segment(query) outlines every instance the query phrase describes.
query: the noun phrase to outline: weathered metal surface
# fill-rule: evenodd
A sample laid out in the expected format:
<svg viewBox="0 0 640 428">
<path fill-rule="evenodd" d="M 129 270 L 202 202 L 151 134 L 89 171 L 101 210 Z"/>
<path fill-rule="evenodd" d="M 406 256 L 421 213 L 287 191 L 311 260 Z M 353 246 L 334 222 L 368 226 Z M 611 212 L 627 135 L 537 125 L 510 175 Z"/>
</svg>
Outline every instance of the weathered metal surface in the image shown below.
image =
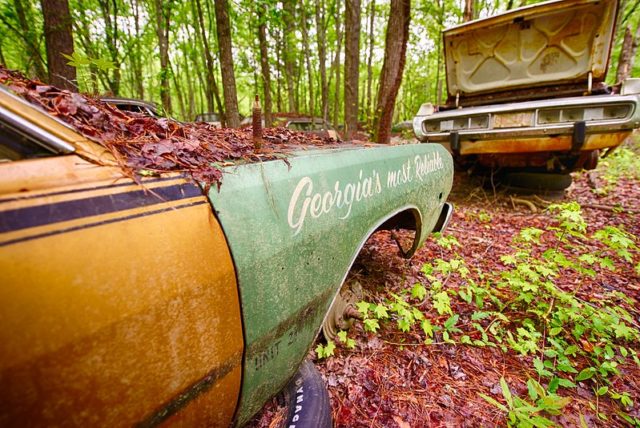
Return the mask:
<svg viewBox="0 0 640 428">
<path fill-rule="evenodd" d="M 450 97 L 474 95 L 484 93 L 536 86 L 583 83 L 586 92 L 590 73 L 593 82 L 604 81 L 606 74 L 618 6 L 617 0 L 564 0 L 525 7 L 499 15 L 450 28 L 443 32 L 448 92 Z"/>
<path fill-rule="evenodd" d="M 241 297 L 246 345 L 244 377 L 238 419 L 240 423 L 245 422 L 268 397 L 276 393 L 293 374 L 308 350 L 332 301 L 366 238 L 387 219 L 406 210 L 415 210 L 420 221 L 416 245 L 422 242 L 435 225 L 452 183 L 452 163 L 450 155 L 441 146 L 420 144 L 403 146 L 314 151 L 290 158 L 288 162 L 276 161 L 226 168 L 222 189 L 212 189 L 209 195 L 229 243 L 237 271 Z"/>
<path fill-rule="evenodd" d="M 567 151 L 571 150 L 572 137 L 570 135 L 556 137 L 552 136 L 536 138 L 497 139 L 493 140 L 463 141 L 461 144 L 460 155 L 482 154 L 490 154 L 529 153 L 540 152 Z M 589 151 L 597 149 L 616 147 L 622 143 L 631 133 L 631 131 L 615 132 L 603 134 L 588 135 L 582 148 L 581 151 Z"/>
<path fill-rule="evenodd" d="M 239 304 L 232 261 L 222 232 L 205 197 L 197 187 L 178 177 L 145 180 L 144 189 L 127 179 L 116 180 L 114 170 L 90 164 L 75 155 L 0 164 L 0 426 L 129 426 L 139 423 L 148 426 L 165 422 L 192 426 L 196 420 L 201 424 L 227 426 L 232 418 L 240 388 L 243 345 Z"/>
</svg>

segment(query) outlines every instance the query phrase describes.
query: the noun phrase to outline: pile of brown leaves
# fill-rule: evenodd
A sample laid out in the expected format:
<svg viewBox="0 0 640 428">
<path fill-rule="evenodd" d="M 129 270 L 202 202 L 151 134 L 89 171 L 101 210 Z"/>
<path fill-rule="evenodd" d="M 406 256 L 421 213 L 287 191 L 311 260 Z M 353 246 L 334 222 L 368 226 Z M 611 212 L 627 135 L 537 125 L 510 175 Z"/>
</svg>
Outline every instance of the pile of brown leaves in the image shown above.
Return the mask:
<svg viewBox="0 0 640 428">
<path fill-rule="evenodd" d="M 221 166 L 229 162 L 256 162 L 283 158 L 287 154 L 310 147 L 336 145 L 334 140 L 281 128 L 264 129 L 262 146 L 259 151 L 254 148 L 251 128 L 237 129 L 219 129 L 205 123 L 183 123 L 167 118 L 155 118 L 136 113 L 121 111 L 92 97 L 59 89 L 36 80 L 28 79 L 18 72 L 8 70 L 0 64 L 0 83 L 8 87 L 15 93 L 31 103 L 40 107 L 54 116 L 69 124 L 84 136 L 103 145 L 113 153 L 125 171 L 131 174 L 139 173 L 186 172 L 195 180 L 209 185 L 220 184 L 222 177 Z"/>
</svg>

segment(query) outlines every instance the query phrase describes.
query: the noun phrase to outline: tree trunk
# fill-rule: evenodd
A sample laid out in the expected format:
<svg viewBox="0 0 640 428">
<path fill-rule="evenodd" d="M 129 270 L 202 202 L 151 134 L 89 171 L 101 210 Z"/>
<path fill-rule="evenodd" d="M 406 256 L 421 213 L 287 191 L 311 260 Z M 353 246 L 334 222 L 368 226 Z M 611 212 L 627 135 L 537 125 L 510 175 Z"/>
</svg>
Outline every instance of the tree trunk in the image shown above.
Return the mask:
<svg viewBox="0 0 640 428">
<path fill-rule="evenodd" d="M 206 94 L 208 86 L 201 71 L 206 67 L 206 64 L 202 66 L 199 60 L 202 56 L 200 50 L 190 49 L 188 53 L 188 58 L 193 70 L 193 74 L 195 74 L 198 84 L 197 90 L 194 85 L 195 96 L 197 96 L 197 98 L 194 110 L 194 114 L 197 114 L 207 110 L 206 103 L 207 105 L 206 97 L 203 99 L 203 93 Z M 192 10 L 196 24 L 194 28 L 195 34 L 191 33 L 189 25 L 186 28 L 188 40 L 197 40 L 199 36 L 197 21 L 195 17 L 196 13 L 195 10 Z"/>
<path fill-rule="evenodd" d="M 215 7 L 216 23 L 223 86 L 226 126 L 233 128 L 238 128 L 240 124 L 233 62 L 230 23 L 228 12 L 228 5 L 227 0 L 215 0 Z"/>
<path fill-rule="evenodd" d="M 110 56 L 110 59 L 114 66 L 112 74 L 107 77 L 110 92 L 115 96 L 119 96 L 119 90 L 121 77 L 118 42 L 118 28 L 117 24 L 118 20 L 118 15 L 117 2 L 114 0 L 98 0 L 105 26 L 105 43 Z"/>
<path fill-rule="evenodd" d="M 377 124 L 376 129 L 376 142 L 381 143 L 389 143 L 395 102 L 402 79 L 406 57 L 406 52 L 409 33 L 410 11 L 410 0 L 391 0 L 390 12 L 386 36 L 385 55 L 380 80 L 376 113 Z"/>
<path fill-rule="evenodd" d="M 336 52 L 332 67 L 334 68 L 335 78 L 334 104 L 333 115 L 333 121 L 334 125 L 338 125 L 340 98 L 339 100 L 340 88 L 340 62 L 342 42 L 342 32 L 340 16 L 340 0 L 336 0 L 335 15 L 336 37 Z"/>
<path fill-rule="evenodd" d="M 183 46 L 183 65 L 185 72 L 187 84 L 188 96 L 188 120 L 193 120 L 195 115 L 195 91 L 192 77 L 191 68 L 189 65 L 189 56 L 188 52 L 189 48 L 188 46 Z"/>
<path fill-rule="evenodd" d="M 218 111 L 222 114 L 222 105 L 219 95 L 219 89 L 215 77 L 215 65 L 210 46 L 208 42 L 208 36 L 205 29 L 203 13 L 200 0 L 195 0 L 195 4 L 197 12 L 197 26 L 199 30 L 205 58 L 206 65 L 205 69 L 206 79 L 206 92 L 207 108 L 209 112 L 215 112 L 216 108 L 214 103 L 214 99 L 218 102 Z"/>
<path fill-rule="evenodd" d="M 344 138 L 348 140 L 352 139 L 352 134 L 357 131 L 358 107 L 359 77 L 359 53 L 360 31 L 360 0 L 346 0 L 345 5 L 346 10 L 345 17 L 345 70 L 344 93 L 344 109 L 345 121 Z"/>
<path fill-rule="evenodd" d="M 23 41 L 25 42 L 25 50 L 29 59 L 31 71 L 28 73 L 32 76 L 36 76 L 39 78 L 44 79 L 46 74 L 43 59 L 38 48 L 38 44 L 31 24 L 33 21 L 30 11 L 30 3 L 24 4 L 22 0 L 14 0 L 14 5 L 19 24 L 21 28 Z"/>
<path fill-rule="evenodd" d="M 437 46 L 437 57 L 436 82 L 434 98 L 436 100 L 436 104 L 440 105 L 442 102 L 442 83 L 441 79 L 442 57 L 445 55 L 442 51 L 442 37 L 438 37 Z M 438 17 L 438 22 L 440 30 L 442 30 L 444 26 L 445 8 L 445 3 L 443 0 L 441 5 L 438 1 L 437 5 L 440 9 L 440 13 Z"/>
<path fill-rule="evenodd" d="M 635 35 L 631 48 L 631 52 L 629 64 L 629 75 L 631 75 L 634 67 L 635 61 L 637 57 L 636 55 L 640 44 L 640 21 L 639 21 L 636 28 Z"/>
<path fill-rule="evenodd" d="M 463 22 L 468 22 L 473 20 L 474 18 L 474 0 L 465 0 L 465 3 L 463 15 Z"/>
<path fill-rule="evenodd" d="M 296 63 L 295 46 L 295 28 L 294 24 L 295 14 L 295 0 L 283 0 L 283 17 L 285 26 L 284 41 L 284 51 L 285 73 L 288 95 L 288 107 L 290 112 L 297 111 L 298 110 L 295 100 L 294 84 Z"/>
<path fill-rule="evenodd" d="M 282 103 L 282 73 L 281 69 L 282 49 L 282 39 L 280 31 L 276 30 L 274 35 L 276 48 L 276 103 L 278 112 L 283 112 Z"/>
<path fill-rule="evenodd" d="M 616 82 L 620 82 L 630 77 L 634 62 L 640 38 L 640 22 L 639 22 L 634 35 L 629 26 L 626 27 L 623 41 L 619 57 L 616 78 Z"/>
<path fill-rule="evenodd" d="M 326 28 L 325 15 L 324 0 L 317 0 L 315 9 L 316 23 L 316 32 L 318 48 L 318 52 L 320 76 L 321 106 L 321 113 L 324 120 L 327 120 L 328 116 L 328 90 L 326 70 Z"/>
<path fill-rule="evenodd" d="M 73 23 L 73 28 L 75 36 L 75 42 L 79 41 L 86 55 L 91 58 L 96 58 L 97 54 L 90 35 L 87 21 L 75 20 Z M 101 70 L 92 62 L 89 66 L 89 76 L 91 87 L 91 92 L 96 95 L 99 93 L 100 86 L 100 82 L 104 88 L 108 88 L 108 80 L 105 71 Z M 78 9 L 81 10 L 85 10 L 86 6 L 82 0 L 76 0 Z"/>
<path fill-rule="evenodd" d="M 266 27 L 265 5 L 262 3 L 257 5 L 258 23 L 258 33 L 260 56 L 261 71 L 263 84 L 263 99 L 265 127 L 270 128 L 273 122 L 272 117 L 271 81 L 271 76 L 269 62 Z"/>
<path fill-rule="evenodd" d="M 140 41 L 142 36 L 140 30 L 140 13 L 138 0 L 133 0 L 132 9 L 134 14 L 135 44 L 135 53 L 131 60 L 134 73 L 134 86 L 138 99 L 144 99 L 145 95 L 143 78 L 143 74 L 141 45 Z"/>
<path fill-rule="evenodd" d="M 162 0 L 155 0 L 156 24 L 156 34 L 158 38 L 160 55 L 160 95 L 163 108 L 166 114 L 170 115 L 172 111 L 171 106 L 170 87 L 169 72 L 170 74 L 169 61 L 169 54 L 168 50 L 169 44 L 169 28 L 171 11 L 170 7 L 171 3 L 167 3 L 167 8 L 165 9 Z"/>
<path fill-rule="evenodd" d="M 314 96 L 313 77 L 311 61 L 311 53 L 309 45 L 309 37 L 307 28 L 308 22 L 308 18 L 306 14 L 306 9 L 303 4 L 303 6 L 301 9 L 302 31 L 303 42 L 304 52 L 304 57 L 306 62 L 309 97 L 309 114 L 314 117 L 315 103 Z"/>
<path fill-rule="evenodd" d="M 375 2 L 375 0 L 370 0 L 369 21 L 368 57 L 367 60 L 366 105 L 366 109 L 365 118 L 368 126 L 371 127 L 373 122 L 372 121 L 372 88 L 373 74 L 372 65 L 374 41 L 375 41 L 374 32 Z"/>
<path fill-rule="evenodd" d="M 69 8 L 68 0 L 41 0 L 44 19 L 44 29 L 48 66 L 49 82 L 55 86 L 73 91 L 77 90 L 76 72 L 75 68 L 67 64 L 67 60 L 62 54 L 72 55 L 74 51 L 72 32 L 72 23 Z"/>
<path fill-rule="evenodd" d="M 179 104 L 180 112 L 182 119 L 187 119 L 185 103 L 182 91 L 175 72 L 174 73 L 173 67 L 171 63 L 169 63 L 172 78 Z"/>
</svg>

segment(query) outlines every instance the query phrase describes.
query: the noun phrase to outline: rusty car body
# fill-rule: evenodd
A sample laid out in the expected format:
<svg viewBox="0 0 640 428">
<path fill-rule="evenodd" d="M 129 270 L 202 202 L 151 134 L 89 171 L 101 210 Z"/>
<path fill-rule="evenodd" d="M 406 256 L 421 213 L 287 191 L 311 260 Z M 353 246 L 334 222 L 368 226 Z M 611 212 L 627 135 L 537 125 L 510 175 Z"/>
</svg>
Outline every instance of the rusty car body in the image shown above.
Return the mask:
<svg viewBox="0 0 640 428">
<path fill-rule="evenodd" d="M 443 144 L 451 151 L 459 166 L 539 172 L 566 173 L 583 168 L 594 168 L 600 155 L 620 145 L 632 131 L 640 126 L 640 92 L 636 78 L 612 87 L 605 84 L 618 7 L 618 0 L 562 0 L 542 3 L 510 11 L 499 15 L 450 28 L 443 32 L 448 94 L 447 104 L 436 107 L 430 104 L 423 105 L 413 121 L 415 135 L 420 141 Z"/>
<path fill-rule="evenodd" d="M 453 167 L 450 155 L 442 147 L 418 144 L 393 147 L 350 146 L 300 151 L 283 160 L 225 165 L 223 186 L 208 188 L 178 173 L 132 179 L 118 165 L 110 151 L 0 87 L 0 426 L 216 426 L 243 425 L 293 376 L 309 350 L 358 252 L 373 231 L 400 225 L 415 229 L 410 256 L 433 230 L 442 230 L 452 211 L 446 200 L 452 184 Z"/>
</svg>

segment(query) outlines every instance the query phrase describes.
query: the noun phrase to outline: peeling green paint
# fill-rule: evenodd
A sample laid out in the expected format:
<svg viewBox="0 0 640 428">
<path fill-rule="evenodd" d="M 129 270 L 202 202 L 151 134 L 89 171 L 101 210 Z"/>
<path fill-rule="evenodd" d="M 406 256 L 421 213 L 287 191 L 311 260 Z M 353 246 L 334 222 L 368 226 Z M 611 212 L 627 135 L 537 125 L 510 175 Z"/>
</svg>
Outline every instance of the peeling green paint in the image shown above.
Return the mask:
<svg viewBox="0 0 640 428">
<path fill-rule="evenodd" d="M 242 393 L 237 419 L 241 425 L 257 411 L 263 402 L 282 388 L 307 353 L 329 307 L 357 254 L 369 235 L 386 220 L 405 209 L 418 211 L 420 228 L 417 243 L 421 244 L 435 224 L 452 185 L 453 167 L 449 153 L 439 145 L 414 144 L 401 146 L 352 147 L 304 152 L 283 161 L 226 167 L 222 188 L 210 190 L 209 195 L 228 240 L 236 267 L 241 298 L 246 347 Z"/>
</svg>

